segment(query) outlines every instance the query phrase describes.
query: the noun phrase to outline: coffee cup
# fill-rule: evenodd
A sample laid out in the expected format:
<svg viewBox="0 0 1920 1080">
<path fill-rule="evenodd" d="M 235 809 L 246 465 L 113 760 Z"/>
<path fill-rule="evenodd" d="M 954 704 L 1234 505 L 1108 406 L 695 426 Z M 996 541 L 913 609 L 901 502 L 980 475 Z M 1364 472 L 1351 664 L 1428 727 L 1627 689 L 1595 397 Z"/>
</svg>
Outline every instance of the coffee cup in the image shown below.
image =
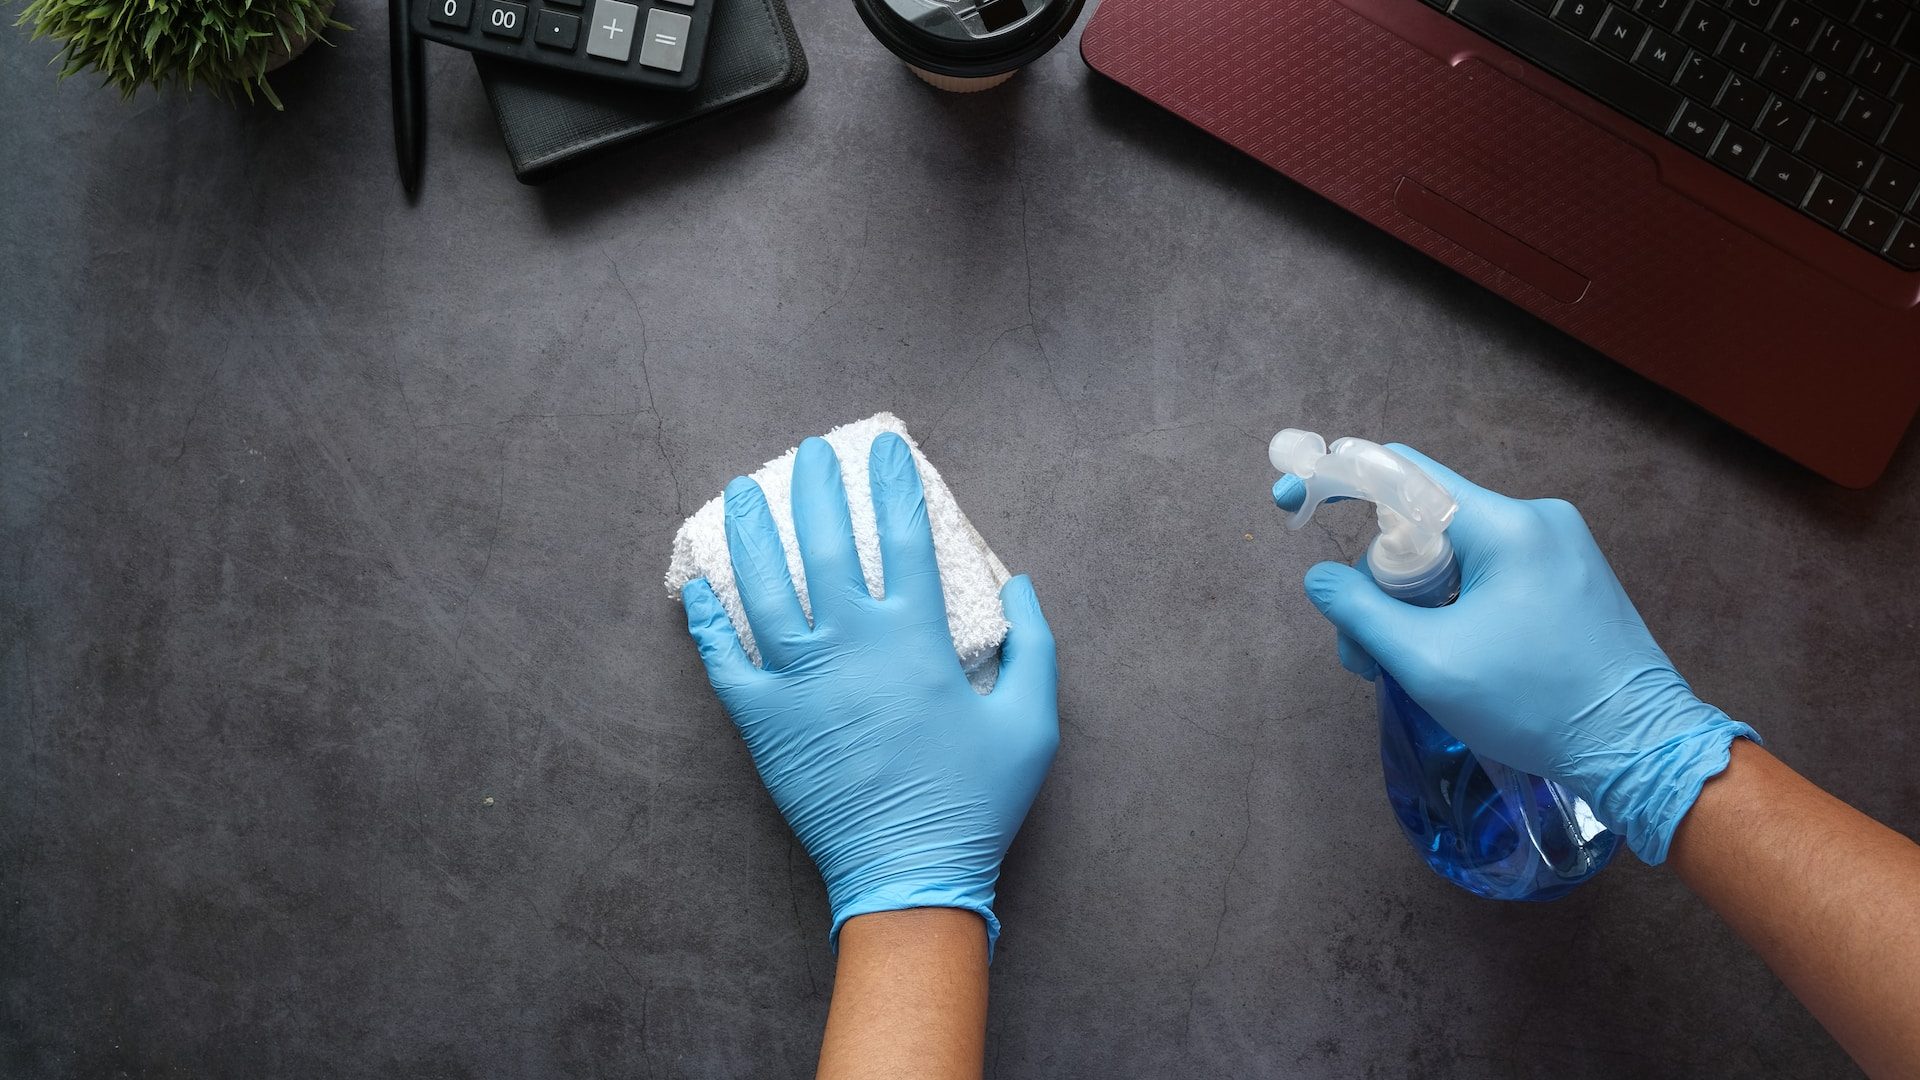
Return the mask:
<svg viewBox="0 0 1920 1080">
<path fill-rule="evenodd" d="M 1011 78 L 1019 69 L 1047 52 L 1071 30 L 1086 0 L 932 0 L 855 0 L 855 7 L 873 34 L 920 78 L 939 89 L 955 92 L 972 92 L 996 86 Z"/>
</svg>

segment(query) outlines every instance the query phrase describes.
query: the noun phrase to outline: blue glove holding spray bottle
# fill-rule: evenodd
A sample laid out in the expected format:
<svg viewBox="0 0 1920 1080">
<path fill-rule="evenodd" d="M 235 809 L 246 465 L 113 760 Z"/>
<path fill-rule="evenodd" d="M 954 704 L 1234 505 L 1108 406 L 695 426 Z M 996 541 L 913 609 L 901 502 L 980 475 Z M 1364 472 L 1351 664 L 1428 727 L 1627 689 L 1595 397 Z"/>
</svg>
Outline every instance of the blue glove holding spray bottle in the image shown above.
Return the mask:
<svg viewBox="0 0 1920 1080">
<path fill-rule="evenodd" d="M 1407 446 L 1391 444 L 1383 449 L 1435 482 L 1457 507 L 1449 522 L 1428 520 L 1449 538 L 1458 561 L 1458 599 L 1444 606 L 1417 606 L 1389 595 L 1371 573 L 1336 563 L 1318 563 L 1305 576 L 1306 595 L 1338 631 L 1342 665 L 1371 680 L 1384 670 L 1431 718 L 1480 756 L 1557 783 L 1579 797 L 1647 863 L 1663 862 L 1675 831 L 1707 780 L 1725 770 L 1734 737 L 1759 738 L 1752 728 L 1699 699 L 1658 646 L 1613 573 L 1578 511 L 1564 500 L 1518 500 L 1481 488 Z M 1284 509 L 1305 511 L 1313 478 L 1287 475 L 1274 486 L 1274 500 Z M 1277 436 L 1274 464 L 1288 472 Z"/>
</svg>

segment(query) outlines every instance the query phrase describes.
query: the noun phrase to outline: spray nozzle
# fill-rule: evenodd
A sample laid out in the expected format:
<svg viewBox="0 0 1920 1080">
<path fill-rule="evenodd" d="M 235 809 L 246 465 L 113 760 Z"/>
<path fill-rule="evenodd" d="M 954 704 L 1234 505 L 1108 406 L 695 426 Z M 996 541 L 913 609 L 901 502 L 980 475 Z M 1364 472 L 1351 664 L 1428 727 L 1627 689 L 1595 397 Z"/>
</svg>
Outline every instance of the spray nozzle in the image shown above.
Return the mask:
<svg viewBox="0 0 1920 1080">
<path fill-rule="evenodd" d="M 1452 561 L 1452 548 L 1444 533 L 1458 506 L 1449 493 L 1410 460 L 1378 444 L 1358 438 L 1341 438 L 1329 447 L 1317 433 L 1288 428 L 1275 435 L 1269 446 L 1269 459 L 1276 469 L 1306 481 L 1302 502 L 1286 523 L 1290 529 L 1303 528 L 1321 503 L 1336 498 L 1355 498 L 1375 503 L 1380 532 L 1367 553 L 1368 570 L 1388 591 L 1426 581 Z"/>
</svg>

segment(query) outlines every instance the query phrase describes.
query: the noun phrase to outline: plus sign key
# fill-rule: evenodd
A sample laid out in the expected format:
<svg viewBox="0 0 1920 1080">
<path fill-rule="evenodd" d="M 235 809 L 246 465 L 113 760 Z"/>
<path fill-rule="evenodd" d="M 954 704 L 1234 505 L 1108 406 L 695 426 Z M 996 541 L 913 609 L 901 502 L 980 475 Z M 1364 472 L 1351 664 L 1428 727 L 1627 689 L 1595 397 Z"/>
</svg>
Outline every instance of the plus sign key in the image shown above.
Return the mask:
<svg viewBox="0 0 1920 1080">
<path fill-rule="evenodd" d="M 623 63 L 629 59 L 638 13 L 636 5 L 618 0 L 597 0 L 590 23 L 591 28 L 586 51 L 588 55 Z"/>
</svg>

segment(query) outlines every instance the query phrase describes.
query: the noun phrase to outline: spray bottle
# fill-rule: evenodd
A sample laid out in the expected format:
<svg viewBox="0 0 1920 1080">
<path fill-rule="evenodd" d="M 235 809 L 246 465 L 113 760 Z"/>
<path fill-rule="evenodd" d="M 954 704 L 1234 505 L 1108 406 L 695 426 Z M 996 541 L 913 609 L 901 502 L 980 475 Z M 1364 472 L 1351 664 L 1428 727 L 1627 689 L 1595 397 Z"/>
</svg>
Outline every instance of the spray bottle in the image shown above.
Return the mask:
<svg viewBox="0 0 1920 1080">
<path fill-rule="evenodd" d="M 1618 836 L 1602 827 L 1585 801 L 1553 782 L 1476 755 L 1444 729 L 1383 669 L 1376 679 L 1383 769 L 1389 799 L 1404 834 L 1435 872 L 1474 894 L 1495 899 L 1543 901 L 1563 895 L 1604 868 L 1618 847 Z M 1449 605 L 1458 597 L 1461 573 L 1446 531 L 1458 506 L 1446 490 L 1408 459 L 1378 444 L 1355 438 L 1341 438 L 1329 448 L 1319 434 L 1288 428 L 1273 437 L 1268 454 L 1275 468 L 1305 481 L 1303 501 L 1287 522 L 1289 529 L 1303 528 L 1322 501 L 1346 498 L 1374 502 L 1380 531 L 1361 562 L 1383 591 L 1402 602 L 1428 607 Z"/>
</svg>

